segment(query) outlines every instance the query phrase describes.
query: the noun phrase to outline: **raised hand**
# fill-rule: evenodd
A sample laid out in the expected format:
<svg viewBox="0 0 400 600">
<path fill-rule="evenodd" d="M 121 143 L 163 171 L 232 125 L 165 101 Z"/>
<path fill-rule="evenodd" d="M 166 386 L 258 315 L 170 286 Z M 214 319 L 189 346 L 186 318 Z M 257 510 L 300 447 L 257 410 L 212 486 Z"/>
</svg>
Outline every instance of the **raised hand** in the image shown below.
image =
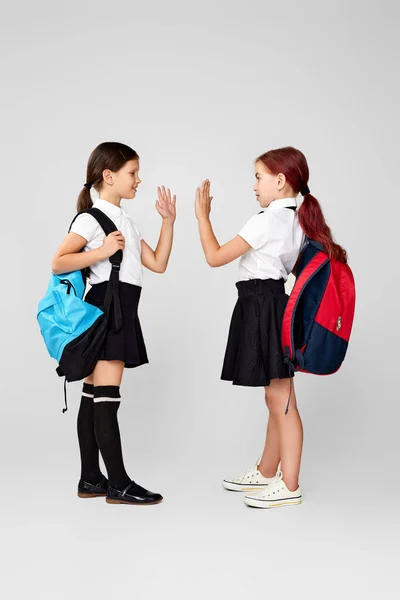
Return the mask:
<svg viewBox="0 0 400 600">
<path fill-rule="evenodd" d="M 162 217 L 164 219 L 174 222 L 176 218 L 176 194 L 171 199 L 171 193 L 169 188 L 166 189 L 163 185 L 162 187 L 157 187 L 158 194 L 158 198 L 156 202 L 156 208 L 158 212 Z"/>
<path fill-rule="evenodd" d="M 213 198 L 210 194 L 210 180 L 204 180 L 200 188 L 199 186 L 196 190 L 195 211 L 196 219 L 203 218 L 208 218 L 211 210 L 211 202 Z"/>
</svg>

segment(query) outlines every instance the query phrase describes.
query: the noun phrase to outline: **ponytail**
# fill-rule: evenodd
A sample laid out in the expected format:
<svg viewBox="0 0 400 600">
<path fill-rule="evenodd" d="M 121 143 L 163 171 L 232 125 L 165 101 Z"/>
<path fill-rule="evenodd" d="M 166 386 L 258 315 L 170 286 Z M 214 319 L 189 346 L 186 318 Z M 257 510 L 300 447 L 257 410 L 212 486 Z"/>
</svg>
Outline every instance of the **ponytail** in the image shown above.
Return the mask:
<svg viewBox="0 0 400 600">
<path fill-rule="evenodd" d="M 320 242 L 323 246 L 330 259 L 335 259 L 347 265 L 347 251 L 333 240 L 331 231 L 325 220 L 321 207 L 317 199 L 311 194 L 307 192 L 301 205 L 298 210 L 298 216 L 299 222 L 306 236 L 315 241 Z"/>
<path fill-rule="evenodd" d="M 79 213 L 93 206 L 93 203 L 91 197 L 90 190 L 89 188 L 85 186 L 80 193 L 77 202 L 77 212 Z"/>
</svg>

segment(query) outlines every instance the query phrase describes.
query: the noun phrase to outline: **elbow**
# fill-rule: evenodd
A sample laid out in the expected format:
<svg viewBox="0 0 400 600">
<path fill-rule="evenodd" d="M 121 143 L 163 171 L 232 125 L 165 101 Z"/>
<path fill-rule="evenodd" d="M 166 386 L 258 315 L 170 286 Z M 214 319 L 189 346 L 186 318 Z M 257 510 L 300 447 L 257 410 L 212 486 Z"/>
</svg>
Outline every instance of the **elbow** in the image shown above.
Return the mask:
<svg viewBox="0 0 400 600">
<path fill-rule="evenodd" d="M 219 266 L 220 266 L 215 259 L 207 259 L 207 263 L 210 267 L 215 268 Z"/>
<path fill-rule="evenodd" d="M 60 273 L 59 267 L 57 259 L 54 259 L 52 262 L 51 266 L 51 270 L 54 275 L 59 275 Z"/>
<path fill-rule="evenodd" d="M 210 267 L 215 268 L 221 266 L 221 264 L 216 253 L 206 256 L 206 259 L 207 263 Z"/>
<path fill-rule="evenodd" d="M 167 268 L 167 265 L 160 265 L 156 264 L 154 267 L 153 271 L 158 274 L 162 274 L 166 272 Z"/>
</svg>

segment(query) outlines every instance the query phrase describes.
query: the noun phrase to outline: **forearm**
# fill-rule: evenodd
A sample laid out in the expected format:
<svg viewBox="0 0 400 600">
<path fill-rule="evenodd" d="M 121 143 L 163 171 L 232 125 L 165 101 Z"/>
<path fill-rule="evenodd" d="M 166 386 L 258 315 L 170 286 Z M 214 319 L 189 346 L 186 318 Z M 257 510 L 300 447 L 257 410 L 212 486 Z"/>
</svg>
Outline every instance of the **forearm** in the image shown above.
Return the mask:
<svg viewBox="0 0 400 600">
<path fill-rule="evenodd" d="M 54 258 L 52 264 L 52 272 L 57 275 L 70 272 L 88 267 L 102 259 L 101 248 L 91 250 L 67 254 Z"/>
<path fill-rule="evenodd" d="M 157 269 L 160 272 L 165 272 L 167 267 L 172 247 L 174 227 L 174 223 L 167 219 L 163 219 L 159 239 L 156 248 L 154 252 L 154 257 Z"/>
<path fill-rule="evenodd" d="M 220 248 L 220 246 L 214 234 L 210 220 L 208 217 L 199 217 L 198 220 L 198 224 L 201 242 L 207 263 L 212 267 L 215 262 L 216 254 Z"/>
</svg>

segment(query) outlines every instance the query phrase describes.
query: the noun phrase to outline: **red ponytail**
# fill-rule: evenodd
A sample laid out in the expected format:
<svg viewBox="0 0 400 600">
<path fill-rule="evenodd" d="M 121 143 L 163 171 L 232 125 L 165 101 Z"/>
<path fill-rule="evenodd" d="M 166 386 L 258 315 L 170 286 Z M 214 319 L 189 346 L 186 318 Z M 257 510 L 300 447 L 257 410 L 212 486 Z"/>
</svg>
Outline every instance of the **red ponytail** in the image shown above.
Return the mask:
<svg viewBox="0 0 400 600">
<path fill-rule="evenodd" d="M 324 247 L 330 259 L 335 259 L 343 263 L 347 264 L 347 254 L 345 249 L 335 242 L 334 242 L 331 231 L 325 220 L 320 204 L 314 196 L 308 193 L 304 195 L 304 200 L 298 210 L 298 214 L 299 222 L 304 232 L 310 239 L 320 242 Z M 269 171 L 275 175 L 282 173 L 284 174 L 288 183 L 296 194 L 307 185 L 309 177 L 309 171 L 306 159 L 303 153 L 297 149 L 289 146 L 269 151 L 257 158 L 256 161 L 261 161 Z"/>
<path fill-rule="evenodd" d="M 306 194 L 302 203 L 298 210 L 298 214 L 299 222 L 304 232 L 309 238 L 322 244 L 330 259 L 333 258 L 347 265 L 347 255 L 346 250 L 336 243 L 333 239 L 331 231 L 325 220 L 320 204 L 316 198 L 311 194 Z"/>
</svg>

